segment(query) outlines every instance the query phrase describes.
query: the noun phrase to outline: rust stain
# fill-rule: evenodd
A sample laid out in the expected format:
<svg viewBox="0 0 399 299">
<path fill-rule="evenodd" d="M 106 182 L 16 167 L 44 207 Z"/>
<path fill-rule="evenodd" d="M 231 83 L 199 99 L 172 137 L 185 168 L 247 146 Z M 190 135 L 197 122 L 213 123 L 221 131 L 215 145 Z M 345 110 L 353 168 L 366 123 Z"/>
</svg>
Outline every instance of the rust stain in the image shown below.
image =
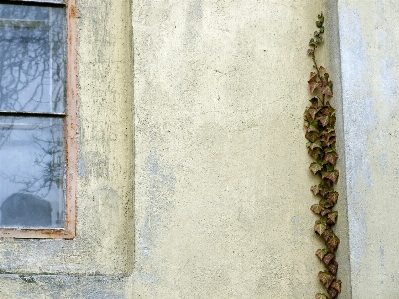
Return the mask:
<svg viewBox="0 0 399 299">
<path fill-rule="evenodd" d="M 69 18 L 76 18 L 77 14 L 76 10 L 76 6 L 72 5 L 71 4 L 70 9 Z"/>
</svg>

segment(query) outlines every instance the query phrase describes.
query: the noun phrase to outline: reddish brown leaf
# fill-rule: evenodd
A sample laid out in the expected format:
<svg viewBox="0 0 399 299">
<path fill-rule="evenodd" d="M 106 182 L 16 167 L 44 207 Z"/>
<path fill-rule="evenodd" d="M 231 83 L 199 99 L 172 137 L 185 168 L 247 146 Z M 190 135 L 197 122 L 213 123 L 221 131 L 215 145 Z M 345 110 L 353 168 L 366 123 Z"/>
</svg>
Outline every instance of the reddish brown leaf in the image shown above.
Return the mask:
<svg viewBox="0 0 399 299">
<path fill-rule="evenodd" d="M 322 178 L 326 178 L 330 180 L 335 184 L 338 179 L 339 175 L 339 171 L 337 170 L 333 170 L 331 171 L 327 171 L 322 173 Z"/>
<path fill-rule="evenodd" d="M 334 137 L 331 138 L 330 137 L 326 143 L 326 146 L 330 146 L 334 144 L 336 142 L 336 138 Z"/>
<path fill-rule="evenodd" d="M 335 289 L 339 292 L 341 292 L 341 284 L 342 284 L 341 280 L 337 280 L 339 281 L 333 281 L 331 285 L 330 286 L 330 287 Z"/>
<path fill-rule="evenodd" d="M 307 53 L 308 55 L 312 55 L 314 53 L 314 49 L 308 49 Z"/>
<path fill-rule="evenodd" d="M 326 199 L 321 199 L 319 202 L 320 205 L 323 205 L 324 208 L 327 209 L 331 208 L 333 206 L 330 202 L 325 200 Z"/>
<path fill-rule="evenodd" d="M 335 254 L 329 253 L 325 255 L 322 261 L 327 265 L 334 259 L 334 255 Z"/>
<path fill-rule="evenodd" d="M 322 215 L 320 216 L 324 216 L 327 215 L 332 211 L 328 209 L 324 209 L 320 214 Z"/>
<path fill-rule="evenodd" d="M 332 81 L 328 81 L 327 84 L 324 85 L 321 90 L 321 93 L 326 95 L 329 96 L 333 96 L 332 85 Z"/>
<path fill-rule="evenodd" d="M 313 205 L 312 205 L 310 209 L 316 214 L 320 214 L 323 210 L 323 206 L 322 206 L 319 204 L 315 204 Z"/>
<path fill-rule="evenodd" d="M 329 185 L 328 185 L 326 181 L 322 181 L 324 182 L 321 185 L 320 192 L 319 192 L 322 197 L 323 195 L 323 197 L 327 195 L 332 189 L 333 188 Z M 330 182 L 329 180 L 328 182 Z"/>
<path fill-rule="evenodd" d="M 323 115 L 317 118 L 317 120 L 319 120 L 323 127 L 327 126 L 329 124 L 330 120 L 330 116 L 327 115 Z"/>
<path fill-rule="evenodd" d="M 338 154 L 334 151 L 330 151 L 332 152 L 327 152 L 324 157 L 324 161 L 328 162 L 333 165 L 335 165 L 338 158 Z"/>
<path fill-rule="evenodd" d="M 315 142 L 319 137 L 319 133 L 315 132 L 308 132 L 305 134 L 305 138 L 312 142 Z"/>
<path fill-rule="evenodd" d="M 315 254 L 319 257 L 320 260 L 323 260 L 324 256 L 328 253 L 328 250 L 324 248 L 325 249 L 318 249 Z"/>
<path fill-rule="evenodd" d="M 333 288 L 329 288 L 328 291 L 328 292 L 332 299 L 335 298 L 336 298 L 337 294 L 338 296 L 338 292 L 337 290 Z"/>
<path fill-rule="evenodd" d="M 319 193 L 320 189 L 320 185 L 314 185 L 316 186 L 313 186 L 309 189 L 315 194 L 313 195 L 317 195 Z"/>
<path fill-rule="evenodd" d="M 330 238 L 333 233 L 331 229 L 326 229 L 322 235 L 321 235 L 323 239 L 327 242 L 329 238 Z"/>
<path fill-rule="evenodd" d="M 317 78 L 317 73 L 315 72 L 310 72 L 309 82 L 310 81 L 315 81 Z"/>
<path fill-rule="evenodd" d="M 319 128 L 318 121 L 314 119 L 313 121 L 312 119 L 311 123 L 310 121 L 307 129 L 307 132 L 319 132 Z"/>
<path fill-rule="evenodd" d="M 338 200 L 339 193 L 335 191 L 331 192 L 329 192 L 326 198 L 327 198 L 327 200 L 334 204 L 336 204 Z"/>
<path fill-rule="evenodd" d="M 335 277 L 327 270 L 323 271 L 321 271 L 318 273 L 318 277 L 319 279 L 325 287 L 325 288 L 329 288 L 329 287 L 333 281 Z"/>
<path fill-rule="evenodd" d="M 311 119 L 315 119 L 317 113 L 319 112 L 320 108 L 321 107 L 309 107 L 308 109 L 309 115 L 313 118 Z"/>
<path fill-rule="evenodd" d="M 315 174 L 320 171 L 322 170 L 323 166 L 321 163 L 317 162 L 313 162 L 312 164 L 311 162 L 309 169 Z"/>
<path fill-rule="evenodd" d="M 321 149 L 322 147 L 321 142 L 320 140 L 316 140 L 316 141 L 312 143 L 313 142 L 309 142 L 307 143 L 307 147 L 308 147 L 313 150 L 316 148 L 320 148 Z"/>
<path fill-rule="evenodd" d="M 321 158 L 322 150 L 320 148 L 316 148 L 313 150 L 309 148 L 308 150 L 308 154 L 313 158 L 316 160 L 320 159 Z"/>
<path fill-rule="evenodd" d="M 327 264 L 327 268 L 330 272 L 331 273 L 335 275 L 337 273 L 338 267 L 338 263 L 334 260 L 333 262 L 328 265 Z"/>
<path fill-rule="evenodd" d="M 336 211 L 334 211 L 330 213 L 327 216 L 328 221 L 326 222 L 329 224 L 334 224 L 336 223 L 336 219 L 338 216 L 338 212 Z"/>
<path fill-rule="evenodd" d="M 315 221 L 314 230 L 320 235 L 321 235 L 325 232 L 328 227 L 325 217 L 324 217 L 320 219 Z"/>
<path fill-rule="evenodd" d="M 333 233 L 332 234 L 328 239 L 326 243 L 327 247 L 332 251 L 334 252 L 338 246 L 340 242 L 339 238 Z"/>
<path fill-rule="evenodd" d="M 320 82 L 316 81 L 308 81 L 310 92 L 313 93 L 315 89 L 321 86 L 322 84 Z"/>
<path fill-rule="evenodd" d="M 304 113 L 304 120 L 309 123 L 310 122 L 314 119 L 314 117 L 313 119 L 309 112 L 309 108 L 307 108 Z"/>
</svg>

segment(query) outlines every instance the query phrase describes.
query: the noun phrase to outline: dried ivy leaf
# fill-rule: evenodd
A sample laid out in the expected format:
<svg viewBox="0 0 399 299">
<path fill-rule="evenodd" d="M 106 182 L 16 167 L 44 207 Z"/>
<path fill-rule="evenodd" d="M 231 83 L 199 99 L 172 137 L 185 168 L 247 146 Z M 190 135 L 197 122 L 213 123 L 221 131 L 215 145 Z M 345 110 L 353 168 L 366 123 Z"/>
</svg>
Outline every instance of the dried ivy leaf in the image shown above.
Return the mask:
<svg viewBox="0 0 399 299">
<path fill-rule="evenodd" d="M 309 122 L 313 120 L 315 118 L 311 116 L 309 112 L 309 108 L 311 107 L 307 107 L 304 112 L 304 120 L 308 121 Z"/>
<path fill-rule="evenodd" d="M 336 204 L 338 200 L 339 193 L 335 191 L 331 192 L 329 192 L 327 196 L 327 200 L 333 203 L 334 204 Z"/>
<path fill-rule="evenodd" d="M 328 299 L 327 295 L 323 293 L 318 293 L 317 295 L 316 293 L 315 299 Z"/>
<path fill-rule="evenodd" d="M 341 280 L 337 280 L 339 281 L 333 281 L 331 285 L 330 286 L 330 287 L 335 289 L 339 292 L 341 292 L 341 284 L 342 284 Z"/>
<path fill-rule="evenodd" d="M 325 249 L 318 249 L 315 254 L 319 257 L 320 260 L 323 260 L 324 256 L 328 253 L 328 250 L 324 248 Z"/>
<path fill-rule="evenodd" d="M 315 119 L 316 117 L 316 115 L 320 110 L 322 108 L 318 107 L 314 107 L 312 106 L 308 108 L 308 112 L 312 119 Z"/>
<path fill-rule="evenodd" d="M 332 181 L 327 180 L 323 180 L 323 181 L 320 185 L 320 192 L 319 192 L 321 196 L 325 197 L 327 194 L 333 190 L 331 184 L 328 184 Z"/>
<path fill-rule="evenodd" d="M 331 202 L 324 200 L 322 200 L 325 208 L 329 208 L 333 207 L 333 204 Z"/>
<path fill-rule="evenodd" d="M 330 253 L 327 253 L 324 257 L 322 261 L 323 261 L 325 265 L 328 265 L 334 258 L 334 254 Z"/>
<path fill-rule="evenodd" d="M 320 136 L 321 135 L 317 132 L 308 132 L 305 134 L 305 138 L 312 142 L 315 142 Z"/>
<path fill-rule="evenodd" d="M 320 148 L 316 148 L 313 150 L 309 148 L 308 150 L 308 154 L 313 158 L 316 160 L 320 159 L 322 154 L 322 150 Z"/>
<path fill-rule="evenodd" d="M 326 171 L 322 172 L 322 178 L 326 178 L 330 180 L 334 183 L 336 183 L 338 179 L 339 175 L 339 171 L 337 170 L 334 170 L 330 171 Z"/>
<path fill-rule="evenodd" d="M 323 84 L 322 88 L 321 89 L 321 93 L 326 95 L 329 96 L 333 96 L 332 85 L 332 81 L 328 81 L 327 84 Z"/>
<path fill-rule="evenodd" d="M 315 89 L 322 86 L 321 82 L 317 81 L 308 81 L 310 92 L 313 93 Z"/>
<path fill-rule="evenodd" d="M 315 72 L 310 72 L 309 82 L 310 81 L 315 81 L 317 78 L 317 73 Z"/>
<path fill-rule="evenodd" d="M 328 248 L 329 249 L 334 252 L 338 246 L 340 242 L 339 238 L 333 233 L 332 234 L 328 239 L 326 243 L 326 244 Z"/>
<path fill-rule="evenodd" d="M 318 273 L 318 277 L 319 279 L 325 287 L 326 288 L 328 289 L 331 284 L 334 280 L 335 279 L 334 275 L 333 275 L 327 270 L 323 271 L 321 271 Z"/>
<path fill-rule="evenodd" d="M 315 174 L 323 169 L 323 164 L 319 162 L 313 162 L 312 164 L 311 162 L 309 169 Z"/>
<path fill-rule="evenodd" d="M 307 132 L 314 132 L 312 131 L 319 133 L 319 128 L 318 121 L 315 119 L 313 119 L 309 124 L 308 129 L 307 127 Z"/>
<path fill-rule="evenodd" d="M 320 219 L 315 221 L 314 230 L 320 235 L 321 235 L 327 230 L 328 226 L 326 222 L 325 216 Z"/>
<path fill-rule="evenodd" d="M 334 211 L 332 212 L 327 215 L 327 220 L 328 218 L 327 223 L 330 224 L 335 224 L 336 222 L 337 216 L 338 218 L 338 212 L 336 211 Z"/>
<path fill-rule="evenodd" d="M 329 287 L 328 292 L 331 297 L 332 298 L 336 298 L 337 294 L 338 296 L 338 292 L 337 290 L 333 288 L 330 288 Z"/>
<path fill-rule="evenodd" d="M 316 185 L 314 186 L 313 186 L 309 189 L 314 193 L 312 194 L 317 195 L 319 192 L 321 187 L 319 186 L 321 185 Z"/>
<path fill-rule="evenodd" d="M 319 148 L 322 149 L 321 141 L 319 140 L 314 141 L 316 142 L 308 142 L 306 146 L 311 149 L 314 150 L 315 148 Z"/>
<path fill-rule="evenodd" d="M 322 215 L 320 216 L 324 216 L 330 213 L 332 211 L 328 209 L 324 209 L 320 214 Z"/>
<path fill-rule="evenodd" d="M 329 103 L 328 101 L 325 107 L 321 110 L 321 114 L 322 114 L 318 119 L 321 123 L 323 127 L 325 127 L 330 124 L 335 123 L 335 109 L 333 109 Z"/>
<path fill-rule="evenodd" d="M 333 233 L 331 229 L 326 229 L 321 236 L 322 236 L 322 237 L 325 241 L 326 242 L 327 242 Z"/>
<path fill-rule="evenodd" d="M 323 210 L 325 208 L 321 205 L 319 204 L 315 204 L 313 205 L 312 205 L 310 209 L 316 214 L 320 214 Z"/>
<path fill-rule="evenodd" d="M 338 158 L 338 154 L 334 151 L 330 151 L 326 153 L 325 152 L 324 161 L 328 162 L 333 165 L 336 165 L 336 162 Z"/>
<path fill-rule="evenodd" d="M 317 78 L 317 73 L 313 72 L 310 73 L 310 78 L 308 82 L 311 94 L 312 93 L 313 93 L 315 89 L 322 86 L 322 84 Z"/>
<path fill-rule="evenodd" d="M 321 140 L 325 143 L 328 148 L 326 149 L 326 153 L 327 152 L 334 147 L 334 143 L 336 142 L 336 134 L 334 129 L 328 128 L 327 130 L 323 130 L 321 134 Z"/>
<path fill-rule="evenodd" d="M 337 273 L 338 267 L 338 263 L 334 260 L 333 262 L 328 265 L 327 266 L 327 270 L 328 268 L 329 272 L 335 275 Z"/>
</svg>

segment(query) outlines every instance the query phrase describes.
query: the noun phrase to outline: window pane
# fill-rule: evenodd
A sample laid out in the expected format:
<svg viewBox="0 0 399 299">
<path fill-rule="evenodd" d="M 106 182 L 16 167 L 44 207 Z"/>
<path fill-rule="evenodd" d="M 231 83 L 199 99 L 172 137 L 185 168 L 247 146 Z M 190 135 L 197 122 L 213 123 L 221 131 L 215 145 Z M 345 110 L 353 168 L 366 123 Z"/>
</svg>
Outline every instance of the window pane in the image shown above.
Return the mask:
<svg viewBox="0 0 399 299">
<path fill-rule="evenodd" d="M 0 4 L 0 110 L 9 111 L 57 112 L 63 114 L 65 103 L 65 10 L 61 8 L 4 4 Z"/>
<path fill-rule="evenodd" d="M 64 192 L 63 183 L 64 179 L 63 130 L 63 119 L 59 118 L 20 117 L 0 116 L 0 191 L 0 208 L 1 212 L 0 227 L 10 227 L 31 228 L 35 227 L 62 228 L 64 224 Z"/>
</svg>

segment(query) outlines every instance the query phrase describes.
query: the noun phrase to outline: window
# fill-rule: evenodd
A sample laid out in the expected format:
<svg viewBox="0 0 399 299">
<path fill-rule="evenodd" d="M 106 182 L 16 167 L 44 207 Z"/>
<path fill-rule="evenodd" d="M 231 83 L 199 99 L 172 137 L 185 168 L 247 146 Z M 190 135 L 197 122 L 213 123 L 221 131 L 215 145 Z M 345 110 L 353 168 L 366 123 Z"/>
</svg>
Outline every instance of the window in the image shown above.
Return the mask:
<svg viewBox="0 0 399 299">
<path fill-rule="evenodd" d="M 75 233 L 74 181 L 76 174 L 76 102 L 73 98 L 74 93 L 74 49 L 75 41 L 72 22 L 65 17 L 72 7 L 60 0 L 31 2 L 17 1 L 0 3 L 0 191 L 0 236 L 6 236 L 26 238 L 72 238 Z"/>
</svg>

